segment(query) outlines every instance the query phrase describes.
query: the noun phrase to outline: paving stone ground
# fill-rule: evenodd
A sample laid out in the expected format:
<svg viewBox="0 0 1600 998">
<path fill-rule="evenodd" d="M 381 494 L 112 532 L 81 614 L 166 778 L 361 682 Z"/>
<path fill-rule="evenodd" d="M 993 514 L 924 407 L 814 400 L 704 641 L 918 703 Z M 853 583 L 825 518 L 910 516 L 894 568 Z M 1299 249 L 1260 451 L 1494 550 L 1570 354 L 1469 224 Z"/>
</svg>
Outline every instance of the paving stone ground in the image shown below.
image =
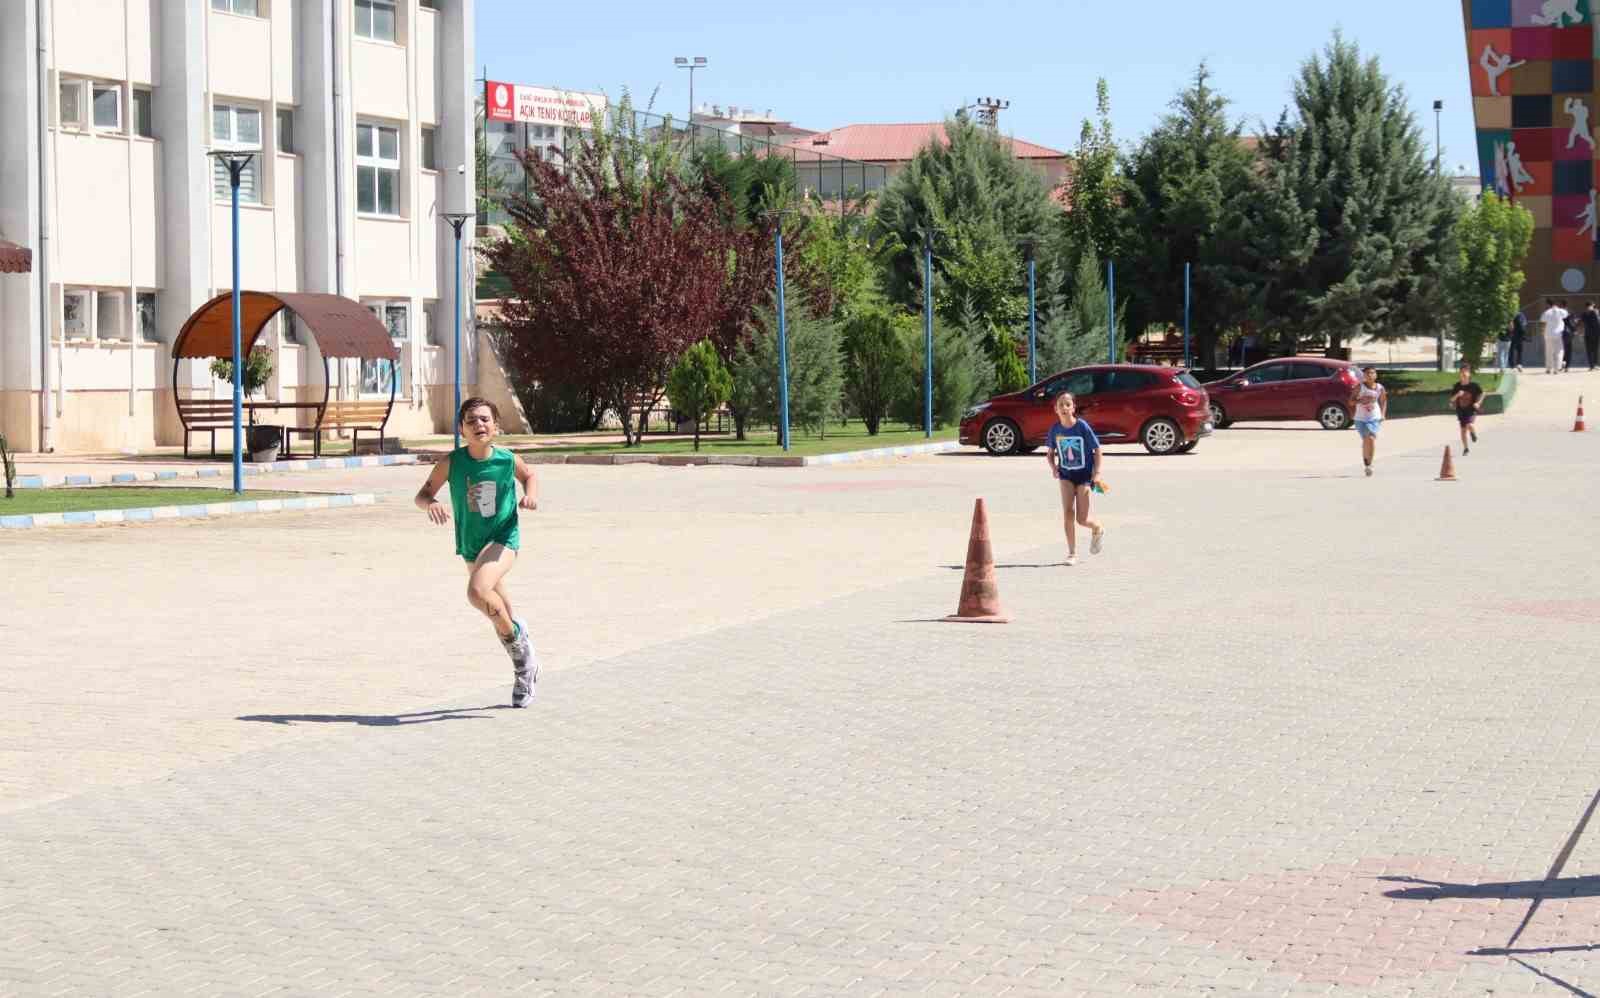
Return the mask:
<svg viewBox="0 0 1600 998">
<path fill-rule="evenodd" d="M 377 506 L 329 518 L 289 513 L 228 522 L 34 531 L 0 540 L 11 573 L 0 635 L 0 995 L 461 994 L 1586 994 L 1600 990 L 1600 829 L 1578 837 L 1558 878 L 1545 878 L 1600 786 L 1592 622 L 1600 613 L 1594 506 L 1600 432 L 1570 433 L 1576 393 L 1600 397 L 1600 376 L 1526 377 L 1513 414 L 1491 420 L 1453 485 L 1433 481 L 1453 419 L 1397 420 L 1385 433 L 1377 477 L 1360 478 L 1353 435 L 1279 426 L 1221 431 L 1189 458 L 1110 457 L 1106 553 L 1060 567 L 1059 514 L 1041 459 L 953 456 L 817 469 L 551 468 L 511 592 L 534 625 L 547 668 L 534 710 L 506 710 L 507 665 L 465 603 L 446 537 L 407 506 L 419 469 L 354 470 L 335 485 L 387 493 Z M 954 608 L 972 498 L 987 498 L 1009 626 L 932 623 Z"/>
</svg>

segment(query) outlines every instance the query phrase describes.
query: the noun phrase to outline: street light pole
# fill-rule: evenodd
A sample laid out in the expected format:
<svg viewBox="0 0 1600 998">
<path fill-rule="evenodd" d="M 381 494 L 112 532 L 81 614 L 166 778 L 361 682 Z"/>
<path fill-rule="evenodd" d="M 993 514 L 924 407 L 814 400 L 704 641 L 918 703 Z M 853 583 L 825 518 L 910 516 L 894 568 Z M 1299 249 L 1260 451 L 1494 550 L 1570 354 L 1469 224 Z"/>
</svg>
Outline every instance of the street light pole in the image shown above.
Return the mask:
<svg viewBox="0 0 1600 998">
<path fill-rule="evenodd" d="M 780 375 L 779 388 L 781 445 L 785 452 L 790 449 L 788 361 L 782 232 L 782 214 L 777 217 L 775 227 L 777 282 L 778 342 Z"/>
<path fill-rule="evenodd" d="M 452 213 L 441 213 L 441 217 L 450 224 L 454 232 L 455 244 L 454 339 L 453 353 L 454 365 L 454 408 L 452 417 L 453 435 L 453 447 L 460 448 L 459 419 L 461 400 L 461 245 L 463 226 L 467 220 L 475 217 L 473 213 L 456 212 Z"/>
<path fill-rule="evenodd" d="M 933 380 L 932 376 L 933 358 L 932 258 L 933 250 L 933 228 L 924 230 L 924 321 L 925 343 L 924 392 L 924 420 L 925 438 L 931 439 L 933 423 Z"/>
<path fill-rule="evenodd" d="M 229 172 L 231 195 L 232 247 L 232 379 L 233 401 L 233 492 L 242 495 L 242 432 L 242 375 L 243 359 L 241 355 L 239 202 L 239 190 L 242 171 L 255 155 L 254 151 L 234 150 L 216 150 L 207 155 L 222 160 Z"/>
<path fill-rule="evenodd" d="M 1114 262 L 1108 259 L 1107 265 L 1108 321 L 1108 363 L 1116 364 L 1115 294 L 1114 275 Z"/>
<path fill-rule="evenodd" d="M 674 57 L 675 68 L 688 70 L 690 75 L 689 92 L 689 114 L 686 120 L 686 129 L 693 126 L 694 91 L 694 74 L 696 70 L 709 67 L 707 57 L 700 56 L 692 57 Z"/>
<path fill-rule="evenodd" d="M 1432 102 L 1436 121 L 1436 144 L 1434 162 L 1434 170 L 1437 177 L 1440 172 L 1440 156 L 1441 152 L 1440 127 L 1440 117 L 1444 101 L 1436 99 Z M 1438 371 L 1444 371 L 1444 339 L 1442 327 L 1436 327 L 1436 367 Z"/>
<path fill-rule="evenodd" d="M 1025 238 L 1022 243 L 1026 260 L 1028 295 L 1028 376 L 1030 385 L 1037 383 L 1037 348 L 1036 309 L 1036 269 L 1035 254 L 1036 244 L 1034 238 L 1030 236 Z"/>
<path fill-rule="evenodd" d="M 1191 312 L 1191 264 L 1187 261 L 1184 266 L 1184 365 L 1186 369 L 1192 367 L 1190 324 Z"/>
</svg>

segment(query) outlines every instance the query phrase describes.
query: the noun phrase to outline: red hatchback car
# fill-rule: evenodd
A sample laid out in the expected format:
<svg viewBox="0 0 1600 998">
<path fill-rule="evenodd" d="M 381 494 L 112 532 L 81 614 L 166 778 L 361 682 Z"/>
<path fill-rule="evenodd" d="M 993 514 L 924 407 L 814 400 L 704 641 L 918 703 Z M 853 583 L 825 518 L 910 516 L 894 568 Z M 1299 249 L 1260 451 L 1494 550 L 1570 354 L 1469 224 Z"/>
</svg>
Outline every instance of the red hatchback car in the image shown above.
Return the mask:
<svg viewBox="0 0 1600 998">
<path fill-rule="evenodd" d="M 1348 402 L 1361 377 L 1358 365 L 1349 362 L 1315 357 L 1289 357 L 1263 361 L 1227 378 L 1206 384 L 1212 423 L 1219 428 L 1242 421 L 1316 420 L 1324 429 L 1341 430 L 1352 425 Z"/>
<path fill-rule="evenodd" d="M 968 410 L 961 420 L 959 440 L 962 445 L 982 446 L 992 454 L 1025 453 L 1044 444 L 1049 428 L 1056 420 L 1053 400 L 1065 391 L 1074 394 L 1079 414 L 1087 420 L 1103 443 L 1140 442 L 1153 454 L 1186 453 L 1194 448 L 1200 437 L 1211 432 L 1207 392 L 1188 371 L 1163 366 L 1118 364 L 1078 368 L 1057 374 L 1021 391 L 995 397 Z"/>
</svg>

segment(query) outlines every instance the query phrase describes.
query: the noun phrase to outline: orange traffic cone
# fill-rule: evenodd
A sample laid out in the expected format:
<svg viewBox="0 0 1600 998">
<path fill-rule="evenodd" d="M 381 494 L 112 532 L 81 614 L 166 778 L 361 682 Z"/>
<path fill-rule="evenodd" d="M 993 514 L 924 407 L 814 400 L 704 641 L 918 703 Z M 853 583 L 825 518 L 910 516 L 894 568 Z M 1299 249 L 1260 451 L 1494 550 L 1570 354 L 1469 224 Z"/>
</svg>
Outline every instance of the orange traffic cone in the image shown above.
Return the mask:
<svg viewBox="0 0 1600 998">
<path fill-rule="evenodd" d="M 991 623 L 1008 623 L 1009 619 L 1000 607 L 999 597 L 984 500 L 979 498 L 975 503 L 962 586 L 956 614 L 943 619 L 948 622 Z"/>
<path fill-rule="evenodd" d="M 1584 432 L 1586 429 L 1583 410 L 1583 400 L 1580 394 L 1577 409 L 1575 423 L 1573 427 L 1573 432 Z"/>
<path fill-rule="evenodd" d="M 1451 447 L 1447 444 L 1444 448 L 1442 463 L 1437 481 L 1457 481 L 1456 477 L 1454 467 Z"/>
</svg>

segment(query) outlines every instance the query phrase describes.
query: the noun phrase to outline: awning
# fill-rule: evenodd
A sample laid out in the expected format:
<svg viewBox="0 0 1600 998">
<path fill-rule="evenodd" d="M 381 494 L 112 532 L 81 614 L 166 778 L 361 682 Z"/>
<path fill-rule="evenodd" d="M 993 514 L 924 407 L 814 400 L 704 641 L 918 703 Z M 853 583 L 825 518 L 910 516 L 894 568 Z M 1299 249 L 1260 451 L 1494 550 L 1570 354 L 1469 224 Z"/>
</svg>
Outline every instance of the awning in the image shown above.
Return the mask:
<svg viewBox="0 0 1600 998">
<path fill-rule="evenodd" d="M 32 250 L 4 240 L 0 240 L 0 273 L 27 273 L 32 271 Z"/>
<path fill-rule="evenodd" d="M 323 293 L 280 293 L 240 291 L 241 350 L 248 353 L 262 329 L 278 311 L 288 308 L 306 327 L 325 357 L 399 360 L 400 354 L 383 323 L 367 308 L 349 298 Z M 200 307 L 186 320 L 173 345 L 173 358 L 232 357 L 232 293 L 223 293 Z"/>
</svg>

